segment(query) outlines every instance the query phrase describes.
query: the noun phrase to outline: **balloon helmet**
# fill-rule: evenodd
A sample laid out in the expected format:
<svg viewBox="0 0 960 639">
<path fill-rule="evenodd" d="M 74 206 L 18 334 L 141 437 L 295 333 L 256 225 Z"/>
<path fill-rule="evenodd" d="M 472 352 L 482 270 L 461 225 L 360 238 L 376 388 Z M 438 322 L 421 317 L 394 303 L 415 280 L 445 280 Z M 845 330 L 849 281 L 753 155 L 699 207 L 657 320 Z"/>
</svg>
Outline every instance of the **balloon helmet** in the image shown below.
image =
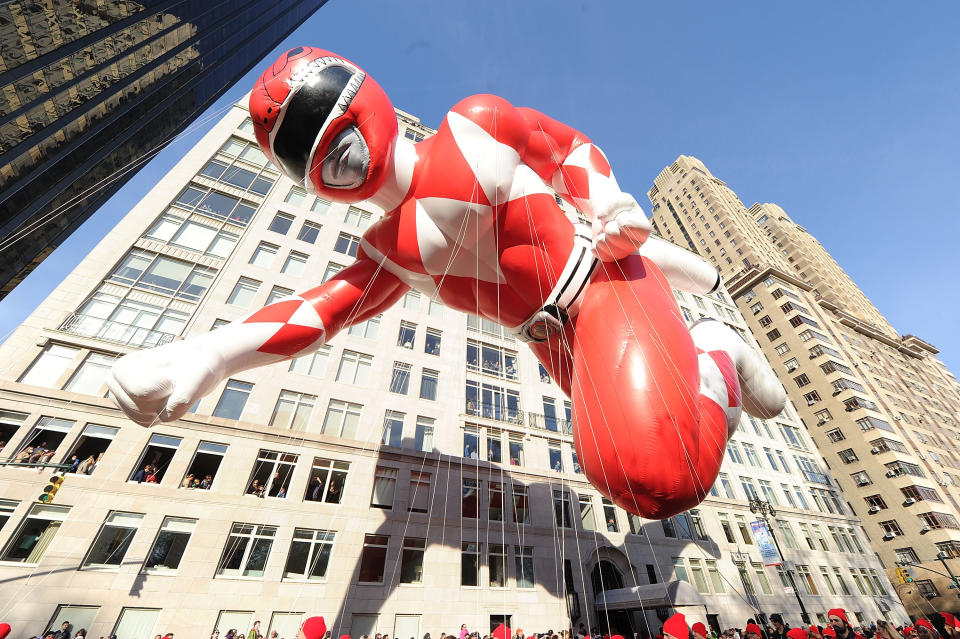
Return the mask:
<svg viewBox="0 0 960 639">
<path fill-rule="evenodd" d="M 357 65 L 331 52 L 313 47 L 298 47 L 285 53 L 259 77 L 250 97 L 249 108 L 259 147 L 286 175 L 312 192 L 340 202 L 356 202 L 372 196 L 384 182 L 398 133 L 398 125 L 392 104 L 380 85 Z"/>
</svg>

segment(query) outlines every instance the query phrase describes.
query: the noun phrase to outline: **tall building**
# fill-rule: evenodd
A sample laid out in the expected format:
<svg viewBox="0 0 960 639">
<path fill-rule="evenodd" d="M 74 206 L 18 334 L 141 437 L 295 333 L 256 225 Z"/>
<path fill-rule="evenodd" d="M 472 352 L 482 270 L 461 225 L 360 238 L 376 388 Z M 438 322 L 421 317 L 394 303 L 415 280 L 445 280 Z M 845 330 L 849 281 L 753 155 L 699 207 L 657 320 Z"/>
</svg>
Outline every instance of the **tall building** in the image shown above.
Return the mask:
<svg viewBox="0 0 960 639">
<path fill-rule="evenodd" d="M 0 267 L 0 299 L 7 294 L 138 170 L 326 0 L 291 0 L 235 2 L 224 0 L 201 2 L 154 0 L 102 2 L 67 0 L 42 2 L 13 1 L 0 5 L 0 231 L 0 249 L 5 257 Z"/>
<path fill-rule="evenodd" d="M 569 626 L 654 636 L 672 607 L 719 630 L 778 611 L 796 625 L 801 613 L 794 587 L 813 619 L 825 624 L 825 610 L 840 605 L 859 623 L 882 617 L 905 622 L 906 615 L 861 529 L 836 492 L 792 406 L 774 420 L 743 419 L 717 483 L 700 507 L 665 521 L 643 521 L 608 502 L 584 479 L 574 453 L 569 403 L 529 351 L 494 323 L 458 313 L 413 291 L 382 315 L 350 328 L 312 355 L 240 374 L 218 386 L 180 421 L 145 429 L 131 423 L 106 399 L 103 381 L 111 362 L 125 352 L 209 331 L 266 303 L 331 277 L 354 258 L 362 231 L 384 213 L 372 206 L 332 204 L 314 197 L 278 174 L 256 147 L 248 114 L 239 104 L 115 227 L 0 348 L 0 436 L 5 460 L 23 459 L 30 446 L 52 451 L 51 462 L 79 462 L 50 503 L 37 503 L 50 474 L 9 464 L 0 469 L 0 615 L 20 632 L 47 629 L 65 619 L 98 635 L 169 632 L 192 638 L 251 626 L 253 620 L 289 639 L 305 613 L 324 615 L 336 636 L 384 633 L 403 638 L 457 631 L 461 623 L 485 633 L 500 622 L 532 632 Z M 749 337 L 746 324 L 726 293 L 707 298 L 676 293 L 687 320 L 715 316 Z M 749 499 L 775 506 L 770 525 L 787 561 L 766 566 L 753 530 Z M 397 113 L 404 138 L 415 141 L 431 134 L 414 116 Z"/>
<path fill-rule="evenodd" d="M 816 239 L 775 204 L 743 205 L 733 191 L 694 157 L 682 156 L 658 175 L 649 195 L 656 232 L 703 255 L 719 268 L 732 295 L 781 380 L 854 511 L 861 517 L 870 540 L 896 584 L 898 561 L 915 564 L 915 581 L 898 584 L 898 590 L 912 615 L 928 614 L 933 610 L 960 610 L 948 571 L 960 569 L 960 471 L 957 443 L 960 439 L 960 383 L 936 356 L 938 349 L 916 336 L 899 334 Z"/>
</svg>

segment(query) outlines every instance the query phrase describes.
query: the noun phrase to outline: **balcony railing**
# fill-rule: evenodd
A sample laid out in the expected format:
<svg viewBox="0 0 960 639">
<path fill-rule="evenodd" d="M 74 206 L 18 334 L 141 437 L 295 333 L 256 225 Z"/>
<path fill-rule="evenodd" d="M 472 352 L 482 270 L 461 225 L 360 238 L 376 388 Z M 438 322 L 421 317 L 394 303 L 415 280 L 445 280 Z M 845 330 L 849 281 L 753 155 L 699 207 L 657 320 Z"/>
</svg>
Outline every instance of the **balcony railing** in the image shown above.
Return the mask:
<svg viewBox="0 0 960 639">
<path fill-rule="evenodd" d="M 831 486 L 831 483 L 828 476 L 826 474 L 806 469 L 803 469 L 803 473 L 810 482 L 817 483 L 824 485 Z"/>
<path fill-rule="evenodd" d="M 466 400 L 465 405 L 465 412 L 467 415 L 480 417 L 516 424 L 523 424 L 523 412 L 517 408 L 510 408 L 504 404 L 479 402 L 472 400 Z"/>
<path fill-rule="evenodd" d="M 528 425 L 534 428 L 571 435 L 573 432 L 572 422 L 565 419 L 556 418 L 530 412 L 528 415 Z"/>
<path fill-rule="evenodd" d="M 68 333 L 126 345 L 149 348 L 172 342 L 176 335 L 82 314 L 71 313 L 62 323 L 58 330 Z"/>
</svg>

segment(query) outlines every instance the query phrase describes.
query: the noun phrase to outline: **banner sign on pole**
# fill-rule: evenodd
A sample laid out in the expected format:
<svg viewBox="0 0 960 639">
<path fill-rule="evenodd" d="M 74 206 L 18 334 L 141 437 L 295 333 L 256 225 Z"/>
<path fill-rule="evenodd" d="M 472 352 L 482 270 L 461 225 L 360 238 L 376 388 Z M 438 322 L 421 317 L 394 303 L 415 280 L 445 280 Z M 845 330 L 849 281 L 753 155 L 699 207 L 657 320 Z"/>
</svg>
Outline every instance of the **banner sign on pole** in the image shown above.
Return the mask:
<svg viewBox="0 0 960 639">
<path fill-rule="evenodd" d="M 761 557 L 765 566 L 774 566 L 782 564 L 782 560 L 765 521 L 752 521 L 751 526 L 752 532 L 760 551 Z"/>
</svg>

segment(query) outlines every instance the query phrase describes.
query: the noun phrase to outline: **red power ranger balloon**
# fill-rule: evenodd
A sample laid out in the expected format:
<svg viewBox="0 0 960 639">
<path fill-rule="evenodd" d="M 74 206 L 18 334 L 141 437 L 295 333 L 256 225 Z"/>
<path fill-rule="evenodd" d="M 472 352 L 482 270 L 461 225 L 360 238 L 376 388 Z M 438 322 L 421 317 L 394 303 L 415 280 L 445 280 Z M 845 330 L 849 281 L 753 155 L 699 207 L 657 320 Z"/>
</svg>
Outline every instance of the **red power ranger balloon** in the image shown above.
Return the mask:
<svg viewBox="0 0 960 639">
<path fill-rule="evenodd" d="M 390 101 L 380 86 L 355 64 L 330 52 L 310 47 L 298 47 L 284 54 L 257 81 L 250 98 L 250 110 L 258 143 L 271 160 L 289 176 L 310 191 L 320 193 L 337 201 L 354 202 L 371 197 L 382 185 L 388 160 L 391 155 L 398 128 Z"/>
<path fill-rule="evenodd" d="M 519 108 L 494 95 L 471 96 L 452 107 L 434 136 L 415 144 L 399 136 L 395 112 L 383 90 L 357 65 L 328 51 L 303 47 L 287 52 L 259 78 L 250 99 L 250 110 L 260 147 L 292 180 L 342 203 L 368 199 L 386 214 L 365 231 L 354 263 L 320 286 L 274 303 L 212 333 L 122 357 L 107 380 L 113 397 L 132 419 L 145 425 L 179 418 L 198 399 L 237 371 L 304 355 L 324 345 L 340 330 L 379 314 L 413 288 L 459 310 L 499 322 L 525 343 L 572 401 L 575 445 L 582 470 L 597 489 L 627 510 L 651 518 L 667 517 L 700 503 L 716 479 L 728 438 L 736 427 L 743 409 L 766 418 L 781 411 L 786 395 L 764 359 L 721 322 L 703 321 L 687 328 L 670 287 L 707 294 L 720 285 L 718 273 L 699 257 L 650 235 L 650 224 L 633 197 L 621 190 L 603 152 L 583 134 L 532 109 Z M 520 417 L 519 407 L 467 394 L 464 413 L 508 421 Z M 589 219 L 589 226 L 567 215 L 555 199 L 559 195 Z"/>
</svg>

